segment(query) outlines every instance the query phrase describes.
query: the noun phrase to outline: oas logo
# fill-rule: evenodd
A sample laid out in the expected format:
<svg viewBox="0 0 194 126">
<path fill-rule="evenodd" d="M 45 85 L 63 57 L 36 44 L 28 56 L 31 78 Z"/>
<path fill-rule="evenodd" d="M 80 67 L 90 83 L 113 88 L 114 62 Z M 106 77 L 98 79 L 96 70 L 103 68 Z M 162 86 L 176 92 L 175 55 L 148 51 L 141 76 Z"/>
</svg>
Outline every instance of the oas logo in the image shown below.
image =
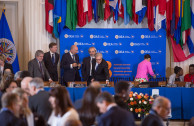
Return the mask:
<svg viewBox="0 0 194 126">
<path fill-rule="evenodd" d="M 141 38 L 144 39 L 146 37 L 143 35 L 141 35 Z"/>
<path fill-rule="evenodd" d="M 132 53 L 134 53 L 133 49 L 131 52 Z"/>
<path fill-rule="evenodd" d="M 104 51 L 107 53 L 108 53 L 108 51 Z"/>
<path fill-rule="evenodd" d="M 75 43 L 73 44 L 77 46 L 79 44 L 77 42 L 73 42 Z"/>
<path fill-rule="evenodd" d="M 122 44 L 123 43 L 119 43 L 120 47 Z"/>
<path fill-rule="evenodd" d="M 110 36 L 106 35 L 106 39 L 107 38 Z"/>
<path fill-rule="evenodd" d="M 105 42 L 102 44 L 105 46 L 107 46 L 107 43 Z"/>
<path fill-rule="evenodd" d="M 118 35 L 115 35 L 115 38 L 118 39 Z"/>
<path fill-rule="evenodd" d="M 160 62 L 156 62 L 157 66 L 159 63 Z"/>
<path fill-rule="evenodd" d="M 157 51 L 160 53 L 163 51 L 159 50 Z"/>
<path fill-rule="evenodd" d="M 131 35 L 131 38 L 134 38 L 136 36 Z"/>
<path fill-rule="evenodd" d="M 66 53 L 68 53 L 68 50 L 66 49 L 63 51 Z"/>
<path fill-rule="evenodd" d="M 130 46 L 134 46 L 134 43 L 132 42 L 131 41 Z"/>
<path fill-rule="evenodd" d="M 65 34 L 64 37 L 67 38 L 68 38 L 68 34 Z"/>
<path fill-rule="evenodd" d="M 118 54 L 119 51 L 117 50 L 115 50 L 115 54 Z"/>
<path fill-rule="evenodd" d="M 149 45 L 149 43 L 146 43 L 146 45 Z"/>
<path fill-rule="evenodd" d="M 141 54 L 145 54 L 143 53 L 146 51 L 142 50 L 140 52 Z"/>
<path fill-rule="evenodd" d="M 83 53 L 83 50 L 80 50 L 81 53 Z"/>
<path fill-rule="evenodd" d="M 92 45 L 95 45 L 95 43 L 92 43 Z"/>
<path fill-rule="evenodd" d="M 81 38 L 83 38 L 83 35 L 80 35 Z"/>
<path fill-rule="evenodd" d="M 0 54 L 4 55 L 6 59 L 6 61 L 10 64 L 12 64 L 14 61 L 16 57 L 16 50 L 15 46 L 12 41 L 9 40 L 5 38 L 1 38 L 0 41 Z"/>
<path fill-rule="evenodd" d="M 162 36 L 163 35 L 159 35 L 160 39 Z"/>
<path fill-rule="evenodd" d="M 92 40 L 94 36 L 92 35 L 90 35 L 90 37 Z"/>
</svg>

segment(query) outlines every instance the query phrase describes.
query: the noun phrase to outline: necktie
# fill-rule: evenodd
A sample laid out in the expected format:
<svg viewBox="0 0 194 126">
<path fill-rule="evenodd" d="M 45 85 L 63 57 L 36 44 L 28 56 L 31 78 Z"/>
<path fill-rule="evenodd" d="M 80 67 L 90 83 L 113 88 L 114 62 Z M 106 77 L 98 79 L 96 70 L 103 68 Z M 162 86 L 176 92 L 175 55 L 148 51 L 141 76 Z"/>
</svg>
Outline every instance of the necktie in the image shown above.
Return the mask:
<svg viewBox="0 0 194 126">
<path fill-rule="evenodd" d="M 75 55 L 72 55 L 74 62 L 75 60 Z"/>
<path fill-rule="evenodd" d="M 41 74 L 43 74 L 42 65 L 40 61 L 39 63 Z"/>
<path fill-rule="evenodd" d="M 96 63 L 95 69 L 96 71 L 98 67 L 98 63 Z"/>
<path fill-rule="evenodd" d="M 53 65 L 55 63 L 55 59 L 54 54 L 52 54 L 52 59 L 51 57 L 52 60 Z"/>
</svg>

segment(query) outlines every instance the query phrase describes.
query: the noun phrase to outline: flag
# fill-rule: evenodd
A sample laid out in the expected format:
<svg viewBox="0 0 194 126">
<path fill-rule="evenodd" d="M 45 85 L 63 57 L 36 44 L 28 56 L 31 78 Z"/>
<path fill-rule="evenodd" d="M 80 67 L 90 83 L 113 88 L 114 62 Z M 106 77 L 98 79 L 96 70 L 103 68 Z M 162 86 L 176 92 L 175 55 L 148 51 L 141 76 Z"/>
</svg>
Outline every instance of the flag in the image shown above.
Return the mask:
<svg viewBox="0 0 194 126">
<path fill-rule="evenodd" d="M 127 25 L 129 23 L 130 19 L 129 14 L 127 12 L 127 7 L 126 0 L 122 0 L 122 4 L 124 8 L 124 24 Z"/>
<path fill-rule="evenodd" d="M 133 17 L 132 17 L 134 22 L 137 24 L 138 24 L 138 16 L 135 12 L 135 10 L 136 0 L 133 0 L 132 7 L 132 9 Z"/>
<path fill-rule="evenodd" d="M 98 0 L 92 0 L 92 4 L 94 15 L 94 20 L 96 24 L 98 21 Z"/>
<path fill-rule="evenodd" d="M 119 9 L 118 14 L 120 15 L 117 15 L 123 19 L 124 19 L 124 6 L 122 4 L 122 0 L 118 0 L 118 11 Z"/>
<path fill-rule="evenodd" d="M 103 1 L 105 0 L 98 0 L 98 15 L 102 21 L 103 19 L 104 21 L 104 7 L 103 6 L 105 2 Z"/>
<path fill-rule="evenodd" d="M 14 74 L 15 73 L 18 71 L 19 71 L 19 66 L 17 53 L 15 45 L 10 31 L 9 26 L 6 19 L 5 13 L 5 9 L 3 9 L 3 10 L 0 22 L 0 54 L 4 55 L 6 58 L 6 62 L 10 64 L 12 64 Z"/>
<path fill-rule="evenodd" d="M 86 12 L 84 11 L 88 11 L 87 2 L 88 1 L 82 0 L 77 0 L 77 5 L 78 9 L 77 10 L 78 14 L 77 16 L 78 22 L 78 26 L 80 27 L 84 27 L 82 26 L 86 25 Z"/>
<path fill-rule="evenodd" d="M 109 4 L 110 6 L 113 11 L 113 20 L 115 24 L 118 19 L 119 8 L 118 4 L 118 0 L 109 0 Z"/>
<path fill-rule="evenodd" d="M 88 13 L 87 11 L 88 18 L 88 22 L 91 22 L 93 15 L 92 1 L 93 0 L 88 0 Z"/>
<path fill-rule="evenodd" d="M 105 4 L 104 15 L 104 21 L 105 21 L 110 17 L 111 13 L 109 4 L 109 0 L 105 0 Z"/>
<path fill-rule="evenodd" d="M 127 3 L 127 11 L 131 19 L 132 19 L 132 14 L 133 16 L 132 9 L 133 0 L 128 0 L 126 1 Z"/>
<path fill-rule="evenodd" d="M 173 11 L 173 0 L 168 0 L 166 6 L 166 24 L 167 36 L 171 35 L 170 34 L 171 26 L 172 15 Z"/>
<path fill-rule="evenodd" d="M 154 2 L 152 0 L 148 0 L 147 7 L 148 8 L 147 13 L 148 27 L 150 30 L 151 31 L 155 30 L 154 29 Z"/>
<path fill-rule="evenodd" d="M 137 2 L 135 2 L 135 12 L 138 16 L 138 23 L 141 23 L 146 13 L 147 9 L 147 0 L 140 0 Z"/>
<path fill-rule="evenodd" d="M 176 11 L 175 4 L 175 0 L 173 0 L 173 4 L 172 15 L 171 26 L 171 30 L 170 28 L 171 35 L 174 35 L 175 30 L 176 18 L 175 9 Z"/>
<path fill-rule="evenodd" d="M 67 0 L 67 6 L 66 21 L 66 25 L 71 31 L 72 29 L 75 30 L 76 29 L 77 21 L 77 5 L 76 0 Z"/>
<path fill-rule="evenodd" d="M 54 4 L 54 0 L 45 0 L 45 10 L 46 16 L 45 14 L 46 18 L 45 16 L 46 20 L 45 19 L 46 24 L 45 22 L 46 25 L 46 30 L 50 33 L 54 32 L 53 31 L 53 14 Z"/>
</svg>

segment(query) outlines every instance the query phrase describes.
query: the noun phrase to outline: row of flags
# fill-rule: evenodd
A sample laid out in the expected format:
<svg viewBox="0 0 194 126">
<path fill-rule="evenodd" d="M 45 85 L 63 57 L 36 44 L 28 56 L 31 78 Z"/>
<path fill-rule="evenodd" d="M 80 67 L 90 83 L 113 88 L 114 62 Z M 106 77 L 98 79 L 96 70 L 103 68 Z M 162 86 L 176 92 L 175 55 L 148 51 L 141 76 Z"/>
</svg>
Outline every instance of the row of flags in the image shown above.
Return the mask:
<svg viewBox="0 0 194 126">
<path fill-rule="evenodd" d="M 100 20 L 106 20 L 113 16 L 114 23 L 116 23 L 119 17 L 124 19 L 124 24 L 127 25 L 131 20 L 137 24 L 141 23 L 144 17 L 147 16 L 148 27 L 151 31 L 155 30 L 157 31 L 162 28 L 167 30 L 167 36 L 172 37 L 172 45 L 175 40 L 175 46 L 180 46 L 180 50 L 173 49 L 174 54 L 175 62 L 179 62 L 184 60 L 179 60 L 179 57 L 175 58 L 177 51 L 180 51 L 184 53 L 183 56 L 188 57 L 194 53 L 193 45 L 194 41 L 191 34 L 193 34 L 193 21 L 194 23 L 193 14 L 193 4 L 194 0 L 45 0 L 46 16 L 46 30 L 50 33 L 54 33 L 55 37 L 59 37 L 60 33 L 64 28 L 68 28 L 75 31 L 77 25 L 81 27 L 85 26 L 87 22 L 91 22 L 92 18 L 96 23 Z"/>
<path fill-rule="evenodd" d="M 15 74 L 18 70 L 19 72 L 19 66 L 17 53 L 15 45 L 11 34 L 7 20 L 5 14 L 5 9 L 3 9 L 2 14 L 0 21 L 0 53 L 2 56 L 3 54 L 6 59 L 5 62 L 8 62 L 6 63 L 12 64 L 13 71 Z"/>
</svg>

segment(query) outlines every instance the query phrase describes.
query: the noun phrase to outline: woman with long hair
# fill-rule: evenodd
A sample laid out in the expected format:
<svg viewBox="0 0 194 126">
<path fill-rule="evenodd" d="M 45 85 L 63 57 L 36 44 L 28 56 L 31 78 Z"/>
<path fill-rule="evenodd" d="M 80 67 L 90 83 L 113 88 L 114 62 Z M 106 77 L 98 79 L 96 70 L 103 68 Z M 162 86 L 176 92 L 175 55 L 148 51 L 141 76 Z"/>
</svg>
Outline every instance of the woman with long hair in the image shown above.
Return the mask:
<svg viewBox="0 0 194 126">
<path fill-rule="evenodd" d="M 53 111 L 50 117 L 49 116 L 48 124 L 51 126 L 64 126 L 67 121 L 70 120 L 79 120 L 79 116 L 75 109 L 73 107 L 72 103 L 70 99 L 69 94 L 65 87 L 57 87 L 52 89 L 51 90 L 49 94 L 50 94 L 49 100 L 53 109 Z"/>
</svg>

